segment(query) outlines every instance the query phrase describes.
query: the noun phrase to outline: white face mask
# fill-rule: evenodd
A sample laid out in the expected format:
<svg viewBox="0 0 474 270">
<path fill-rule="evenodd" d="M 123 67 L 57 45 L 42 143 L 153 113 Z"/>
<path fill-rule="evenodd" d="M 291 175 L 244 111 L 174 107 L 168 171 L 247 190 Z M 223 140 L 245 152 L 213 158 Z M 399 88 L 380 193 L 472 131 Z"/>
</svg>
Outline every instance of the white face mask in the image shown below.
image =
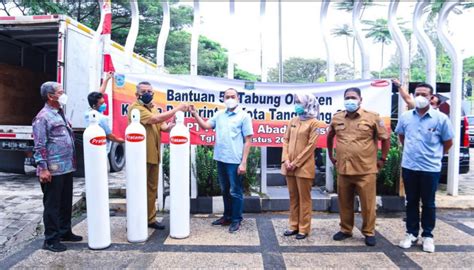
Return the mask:
<svg viewBox="0 0 474 270">
<path fill-rule="evenodd" d="M 359 101 L 354 99 L 346 99 L 348 100 L 344 100 L 344 105 L 347 111 L 351 112 L 355 112 L 358 109 L 359 105 Z"/>
<path fill-rule="evenodd" d="M 58 99 L 58 103 L 59 102 L 61 106 L 65 106 L 67 103 L 68 98 L 66 94 L 62 94 Z"/>
<path fill-rule="evenodd" d="M 224 102 L 226 106 L 228 109 L 232 109 L 236 107 L 238 104 L 237 100 L 232 98 L 228 98 L 230 99 L 225 100 L 225 102 Z"/>
<path fill-rule="evenodd" d="M 416 108 L 421 109 L 422 109 L 426 108 L 429 104 L 429 100 L 426 98 L 422 96 L 418 96 L 415 98 L 415 102 Z"/>
</svg>

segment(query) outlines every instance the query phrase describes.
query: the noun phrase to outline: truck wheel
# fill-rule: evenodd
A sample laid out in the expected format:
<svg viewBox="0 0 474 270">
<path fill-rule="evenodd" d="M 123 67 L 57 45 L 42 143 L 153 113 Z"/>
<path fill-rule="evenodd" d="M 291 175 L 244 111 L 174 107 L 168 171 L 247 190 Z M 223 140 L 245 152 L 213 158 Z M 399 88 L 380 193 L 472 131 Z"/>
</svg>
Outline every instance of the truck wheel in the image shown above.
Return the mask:
<svg viewBox="0 0 474 270">
<path fill-rule="evenodd" d="M 25 172 L 24 166 L 25 160 L 25 156 L 24 152 L 20 151 L 12 151 L 0 150 L 0 171 L 3 172 L 13 173 L 24 174 Z"/>
<path fill-rule="evenodd" d="M 110 172 L 117 172 L 122 170 L 125 165 L 125 149 L 123 144 L 112 142 L 110 152 L 108 155 L 110 166 Z"/>
</svg>

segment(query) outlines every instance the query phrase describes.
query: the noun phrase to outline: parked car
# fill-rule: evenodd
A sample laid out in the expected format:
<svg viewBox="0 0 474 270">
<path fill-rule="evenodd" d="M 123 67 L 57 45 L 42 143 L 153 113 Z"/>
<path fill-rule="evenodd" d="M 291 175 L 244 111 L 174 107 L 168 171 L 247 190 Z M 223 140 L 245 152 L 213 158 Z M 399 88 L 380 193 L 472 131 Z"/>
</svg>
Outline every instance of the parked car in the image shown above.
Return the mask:
<svg viewBox="0 0 474 270">
<path fill-rule="evenodd" d="M 474 115 L 467 115 L 468 127 L 468 131 L 470 147 L 473 147 L 474 145 Z"/>
<path fill-rule="evenodd" d="M 468 123 L 468 117 L 464 116 L 461 121 L 461 131 L 459 161 L 459 174 L 465 174 L 469 172 L 470 166 L 470 155 L 469 151 L 470 139 L 469 131 L 470 130 Z M 443 156 L 442 163 L 442 169 L 441 174 L 440 183 L 447 183 L 448 154 Z"/>
</svg>

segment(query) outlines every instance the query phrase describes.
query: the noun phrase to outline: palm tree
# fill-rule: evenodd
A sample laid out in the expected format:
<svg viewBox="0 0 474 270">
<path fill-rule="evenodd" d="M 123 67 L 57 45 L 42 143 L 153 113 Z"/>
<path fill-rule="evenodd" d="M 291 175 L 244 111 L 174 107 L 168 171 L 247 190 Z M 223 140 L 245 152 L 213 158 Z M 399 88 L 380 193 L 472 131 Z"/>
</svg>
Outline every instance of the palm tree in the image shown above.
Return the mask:
<svg viewBox="0 0 474 270">
<path fill-rule="evenodd" d="M 349 44 L 349 38 L 355 39 L 354 38 L 354 36 L 352 28 L 347 24 L 344 24 L 336 28 L 332 29 L 332 34 L 333 36 L 342 37 L 340 36 L 345 37 L 346 41 L 347 54 L 350 61 L 354 66 L 354 61 L 353 57 L 354 51 L 352 53 L 352 58 L 351 56 Z"/>
<path fill-rule="evenodd" d="M 341 1 L 336 3 L 336 9 L 341 10 L 348 12 L 352 12 L 354 5 L 354 0 L 350 0 L 348 1 Z M 361 17 L 362 17 L 366 7 L 368 7 L 376 5 L 373 0 L 363 0 L 363 4 L 361 13 Z"/>
<path fill-rule="evenodd" d="M 379 18 L 374 21 L 368 20 L 364 20 L 361 22 L 371 27 L 362 30 L 367 31 L 366 38 L 372 38 L 375 43 L 381 43 L 381 63 L 379 71 L 379 79 L 381 74 L 381 70 L 383 69 L 384 57 L 384 46 L 390 44 L 393 40 L 388 28 L 388 20 L 381 18 Z M 408 29 L 401 27 L 401 29 L 405 36 L 410 35 L 411 32 Z M 399 22 L 399 24 L 404 24 L 407 22 Z"/>
<path fill-rule="evenodd" d="M 349 55 L 349 59 L 352 63 L 355 71 L 355 59 L 354 55 L 355 55 L 356 40 L 354 36 L 353 29 L 349 25 L 345 24 L 341 27 L 333 30 L 333 35 L 338 36 L 346 36 L 346 41 L 347 43 L 350 36 L 352 39 L 352 51 L 353 59 Z M 355 0 L 346 0 L 340 1 L 335 3 L 336 9 L 341 10 L 347 12 L 352 12 L 354 5 Z M 369 7 L 376 5 L 373 0 L 363 0 L 363 3 L 360 15 L 360 18 L 362 18 L 365 10 Z M 349 46 L 347 46 L 348 50 L 348 56 L 349 54 Z"/>
<path fill-rule="evenodd" d="M 425 9 L 426 12 L 429 12 L 428 21 L 433 22 L 440 12 L 443 6 L 446 1 L 444 0 L 436 0 L 430 5 L 428 5 Z M 468 8 L 472 7 L 473 3 L 460 3 L 459 5 L 465 6 L 464 7 L 464 9 L 468 9 Z M 456 15 L 462 14 L 462 10 L 458 8 L 455 8 L 451 11 L 456 14 L 458 14 Z"/>
</svg>

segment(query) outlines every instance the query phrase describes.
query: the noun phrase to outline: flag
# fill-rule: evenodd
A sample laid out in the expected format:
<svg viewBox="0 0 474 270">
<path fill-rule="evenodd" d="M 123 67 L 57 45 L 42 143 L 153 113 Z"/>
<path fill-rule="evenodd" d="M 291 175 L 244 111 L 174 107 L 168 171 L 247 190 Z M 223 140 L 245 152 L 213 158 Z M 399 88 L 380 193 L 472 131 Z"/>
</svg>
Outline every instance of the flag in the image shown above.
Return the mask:
<svg viewBox="0 0 474 270">
<path fill-rule="evenodd" d="M 111 39 L 112 19 L 111 4 L 111 0 L 103 0 L 102 9 L 104 16 L 102 31 L 101 33 L 103 42 L 103 72 L 115 72 L 115 70 L 110 53 Z"/>
</svg>

